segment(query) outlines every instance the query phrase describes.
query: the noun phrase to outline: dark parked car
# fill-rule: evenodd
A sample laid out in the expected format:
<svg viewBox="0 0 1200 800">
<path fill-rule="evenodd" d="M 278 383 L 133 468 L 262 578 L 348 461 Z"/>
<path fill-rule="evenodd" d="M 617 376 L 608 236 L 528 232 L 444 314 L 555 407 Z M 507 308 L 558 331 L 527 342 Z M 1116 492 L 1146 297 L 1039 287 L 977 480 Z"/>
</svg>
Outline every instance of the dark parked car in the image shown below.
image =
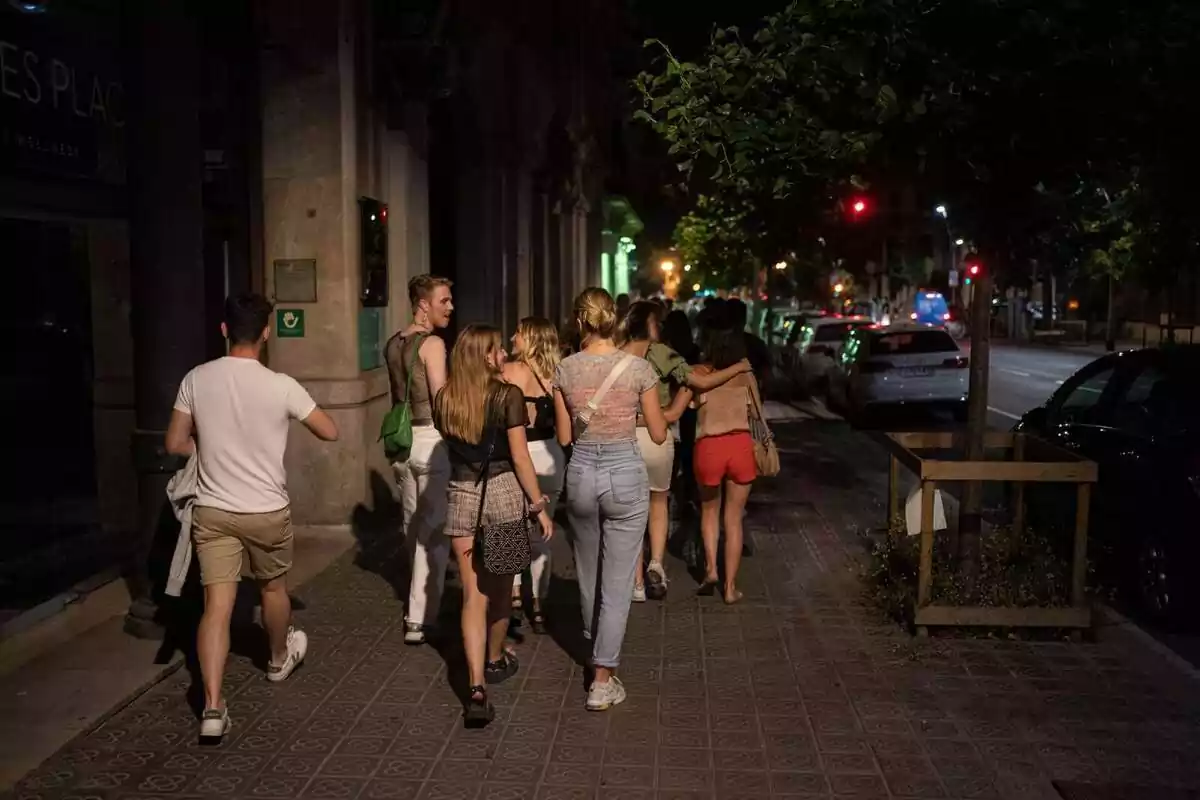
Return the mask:
<svg viewBox="0 0 1200 800">
<path fill-rule="evenodd" d="M 1113 353 L 1087 365 L 1064 383 L 1044 405 L 1027 413 L 1017 427 L 1097 462 L 1100 481 L 1094 492 L 1090 518 L 1091 556 L 1103 581 L 1116 588 L 1121 599 L 1160 623 L 1197 627 L 1200 526 L 1200 345 Z M 1046 510 L 1072 504 L 1043 505 L 1044 495 L 1031 502 L 1031 516 L 1046 522 Z"/>
</svg>

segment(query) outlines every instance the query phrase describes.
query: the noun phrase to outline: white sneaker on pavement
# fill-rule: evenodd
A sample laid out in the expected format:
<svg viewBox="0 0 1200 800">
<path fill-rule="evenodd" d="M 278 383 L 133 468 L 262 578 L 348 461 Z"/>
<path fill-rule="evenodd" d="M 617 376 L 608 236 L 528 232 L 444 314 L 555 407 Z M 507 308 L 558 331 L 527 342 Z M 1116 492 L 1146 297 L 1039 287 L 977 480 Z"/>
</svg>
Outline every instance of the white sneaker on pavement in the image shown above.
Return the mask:
<svg viewBox="0 0 1200 800">
<path fill-rule="evenodd" d="M 426 640 L 426 633 L 423 625 L 416 623 L 406 622 L 405 628 L 404 643 L 407 645 L 416 646 L 425 644 Z"/>
<path fill-rule="evenodd" d="M 586 702 L 586 710 L 591 711 L 604 711 L 626 700 L 626 693 L 620 680 L 615 676 L 611 676 L 607 683 L 593 682 L 589 690 Z"/>
<path fill-rule="evenodd" d="M 647 599 L 646 590 L 644 586 L 639 586 L 635 585 L 632 597 L 632 602 L 639 603 L 645 603 Z"/>
<path fill-rule="evenodd" d="M 231 727 L 231 721 L 226 707 L 219 709 L 205 709 L 202 714 L 199 735 L 201 739 L 208 740 L 219 739 L 225 735 Z"/>
<path fill-rule="evenodd" d="M 655 599 L 662 599 L 666 596 L 668 582 L 663 565 L 657 561 L 651 560 L 647 567 L 647 592 L 649 596 Z"/>
<path fill-rule="evenodd" d="M 307 635 L 302 631 L 290 627 L 287 636 L 287 656 L 283 664 L 278 665 L 273 663 L 268 664 L 267 679 L 273 682 L 279 682 L 287 679 L 303 661 L 307 652 L 308 642 Z"/>
</svg>

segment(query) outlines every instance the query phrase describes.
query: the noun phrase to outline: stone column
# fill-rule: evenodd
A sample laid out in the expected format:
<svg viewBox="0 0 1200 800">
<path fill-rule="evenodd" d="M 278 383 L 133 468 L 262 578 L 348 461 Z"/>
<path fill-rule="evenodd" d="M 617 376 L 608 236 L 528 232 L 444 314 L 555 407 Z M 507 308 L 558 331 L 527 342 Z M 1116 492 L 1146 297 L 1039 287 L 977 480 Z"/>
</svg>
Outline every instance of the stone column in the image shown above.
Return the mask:
<svg viewBox="0 0 1200 800">
<path fill-rule="evenodd" d="M 133 601 L 124 626 L 134 636 L 153 637 L 162 635 L 148 570 L 151 553 L 157 554 L 156 542 L 174 547 L 169 532 L 174 521 L 166 504 L 165 487 L 178 462 L 163 451 L 164 435 L 180 380 L 189 369 L 206 359 L 203 249 L 202 160 L 199 119 L 200 59 L 198 32 L 182 0 L 136 4 L 129 20 L 131 41 L 129 163 L 132 313 L 136 429 L 133 440 L 134 463 L 138 473 L 139 534 L 128 574 Z"/>
<path fill-rule="evenodd" d="M 304 312 L 304 335 L 269 339 L 271 368 L 294 376 L 336 420 L 341 435 L 337 443 L 323 443 L 294 425 L 285 462 L 294 521 L 302 525 L 346 526 L 365 502 L 367 512 L 390 499 L 379 495 L 390 490 L 394 482 L 376 437 L 389 401 L 385 368 L 360 369 L 361 255 L 359 198 L 370 197 L 395 206 L 405 218 L 399 222 L 388 205 L 389 254 L 397 228 L 404 232 L 411 206 L 402 198 L 386 195 L 392 182 L 371 156 L 381 150 L 372 145 L 379 123 L 363 92 L 361 6 L 352 0 L 263 0 L 264 46 L 261 57 L 263 208 L 265 283 L 278 308 Z M 274 261 L 281 259 L 315 260 L 316 302 L 281 298 L 274 280 Z M 395 303 L 397 277 L 394 264 L 389 264 L 389 305 Z M 378 324 L 371 314 L 362 324 Z"/>
</svg>

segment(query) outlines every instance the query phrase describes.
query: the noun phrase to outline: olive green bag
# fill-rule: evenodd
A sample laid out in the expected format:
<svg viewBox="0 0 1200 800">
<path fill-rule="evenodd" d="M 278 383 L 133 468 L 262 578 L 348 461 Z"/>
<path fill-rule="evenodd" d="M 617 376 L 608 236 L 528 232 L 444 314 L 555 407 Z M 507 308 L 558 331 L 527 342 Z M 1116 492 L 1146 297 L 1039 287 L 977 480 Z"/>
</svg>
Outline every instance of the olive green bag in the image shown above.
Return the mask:
<svg viewBox="0 0 1200 800">
<path fill-rule="evenodd" d="M 412 375 L 419 362 L 419 351 L 423 340 L 429 334 L 423 334 L 417 337 L 413 362 L 407 369 L 405 392 L 402 400 L 395 403 L 385 416 L 381 425 L 379 440 L 383 443 L 385 454 L 390 461 L 406 461 L 411 450 L 413 438 L 412 413 L 410 399 Z"/>
</svg>

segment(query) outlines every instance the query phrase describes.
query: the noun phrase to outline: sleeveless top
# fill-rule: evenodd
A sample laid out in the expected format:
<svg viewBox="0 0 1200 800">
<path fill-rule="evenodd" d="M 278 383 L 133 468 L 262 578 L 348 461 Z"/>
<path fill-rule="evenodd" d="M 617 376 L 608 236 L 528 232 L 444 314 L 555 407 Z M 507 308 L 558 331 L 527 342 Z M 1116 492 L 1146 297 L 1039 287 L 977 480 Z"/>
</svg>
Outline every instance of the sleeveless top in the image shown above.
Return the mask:
<svg viewBox="0 0 1200 800">
<path fill-rule="evenodd" d="M 407 339 L 398 333 L 389 340 L 385 347 L 385 357 L 387 362 L 392 401 L 393 405 L 404 400 L 409 368 L 414 368 L 409 398 L 413 425 L 429 425 L 433 424 L 432 411 L 432 399 L 430 395 L 426 371 L 419 359 L 417 341 L 424 342 L 424 337 L 413 336 Z"/>
<path fill-rule="evenodd" d="M 699 407 L 697 438 L 722 435 L 750 430 L 749 406 L 751 401 L 751 383 L 755 380 L 752 375 L 744 373 L 735 377 L 723 385 L 704 394 L 705 402 Z"/>
<path fill-rule="evenodd" d="M 541 389 L 545 394 L 539 397 L 524 396 L 522 400 L 533 407 L 533 422 L 526 427 L 528 441 L 544 441 L 554 438 L 556 434 L 555 412 L 553 396 L 533 369 L 529 368 L 531 374 Z"/>
</svg>

